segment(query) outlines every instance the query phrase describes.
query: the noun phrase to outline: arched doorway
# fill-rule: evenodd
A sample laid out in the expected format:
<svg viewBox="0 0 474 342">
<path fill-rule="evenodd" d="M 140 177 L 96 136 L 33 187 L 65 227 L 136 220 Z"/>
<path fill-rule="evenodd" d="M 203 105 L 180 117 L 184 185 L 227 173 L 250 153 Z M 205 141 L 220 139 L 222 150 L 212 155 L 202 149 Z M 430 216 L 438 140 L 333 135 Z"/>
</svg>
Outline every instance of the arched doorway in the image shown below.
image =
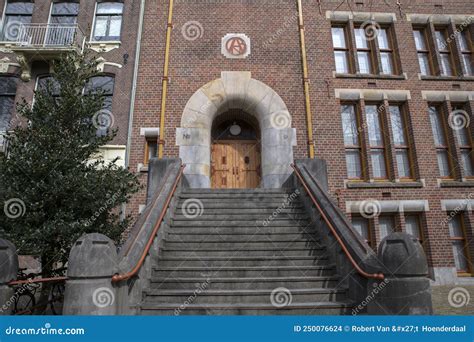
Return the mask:
<svg viewBox="0 0 474 342">
<path fill-rule="evenodd" d="M 176 143 L 179 147 L 179 156 L 187 166 L 183 171 L 188 184 L 191 188 L 211 188 L 211 164 L 212 126 L 216 119 L 230 110 L 239 110 L 252 116 L 258 123 L 261 145 L 261 188 L 281 188 L 292 172 L 290 165 L 293 161 L 293 148 L 296 144 L 296 130 L 291 127 L 292 122 L 291 117 L 286 105 L 280 96 L 269 86 L 251 77 L 251 73 L 243 71 L 223 71 L 220 78 L 205 84 L 192 95 L 184 108 L 181 120 L 181 127 L 176 128 Z"/>
<path fill-rule="evenodd" d="M 214 121 L 212 127 L 211 166 L 211 188 L 256 188 L 260 186 L 261 168 L 261 163 L 260 132 L 257 119 L 241 110 L 232 109 L 218 116 Z"/>
</svg>

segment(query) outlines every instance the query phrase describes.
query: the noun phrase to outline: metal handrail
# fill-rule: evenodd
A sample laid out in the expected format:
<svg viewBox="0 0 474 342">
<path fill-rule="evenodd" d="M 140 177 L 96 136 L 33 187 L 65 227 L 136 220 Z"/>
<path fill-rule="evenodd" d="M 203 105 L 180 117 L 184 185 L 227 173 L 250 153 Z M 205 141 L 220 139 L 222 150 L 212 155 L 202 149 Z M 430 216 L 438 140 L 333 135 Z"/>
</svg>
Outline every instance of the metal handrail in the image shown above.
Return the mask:
<svg viewBox="0 0 474 342">
<path fill-rule="evenodd" d="M 381 273 L 370 273 L 366 272 L 360 267 L 351 254 L 339 235 L 334 227 L 310 190 L 297 167 L 293 164 L 290 165 L 294 170 L 297 177 L 303 186 L 305 190 L 311 199 L 313 203 L 318 210 L 324 220 L 334 236 L 347 257 L 353 266 L 360 275 L 366 278 L 369 278 L 382 280 L 386 277 Z"/>
<path fill-rule="evenodd" d="M 165 204 L 161 213 L 154 227 L 152 232 L 149 237 L 148 241 L 142 253 L 140 258 L 132 270 L 128 272 L 120 274 L 115 274 L 112 278 L 112 282 L 118 282 L 129 279 L 137 274 L 144 262 L 147 255 L 148 254 L 156 235 L 160 227 L 168 208 L 179 182 L 182 177 L 184 169 L 186 165 L 184 164 L 180 166 L 180 169 L 172 188 L 166 200 Z"/>
<path fill-rule="evenodd" d="M 18 280 L 12 281 L 8 283 L 9 286 L 13 286 L 26 284 L 35 283 L 55 282 L 60 282 L 65 281 L 69 279 L 68 277 L 52 277 L 50 278 L 38 278 L 34 279 Z"/>
</svg>

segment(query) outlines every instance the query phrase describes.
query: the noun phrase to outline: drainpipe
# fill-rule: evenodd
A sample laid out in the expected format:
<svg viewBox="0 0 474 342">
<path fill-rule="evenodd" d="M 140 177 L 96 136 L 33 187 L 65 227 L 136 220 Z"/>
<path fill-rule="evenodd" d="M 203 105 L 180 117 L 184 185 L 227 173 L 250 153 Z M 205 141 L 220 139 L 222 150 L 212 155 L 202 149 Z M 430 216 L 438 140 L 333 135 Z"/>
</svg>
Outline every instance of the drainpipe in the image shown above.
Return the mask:
<svg viewBox="0 0 474 342">
<path fill-rule="evenodd" d="M 166 37 L 165 56 L 163 72 L 162 89 L 161 109 L 160 116 L 160 126 L 158 146 L 158 158 L 162 159 L 163 155 L 163 150 L 165 142 L 164 138 L 165 134 L 164 130 L 165 122 L 166 99 L 167 95 L 168 81 L 168 72 L 169 56 L 171 37 L 172 24 L 173 4 L 173 0 L 169 0 L 169 7 L 167 28 Z"/>
<path fill-rule="evenodd" d="M 301 53 L 302 59 L 303 77 L 305 97 L 306 118 L 307 124 L 307 131 L 309 150 L 309 158 L 314 158 L 314 146 L 312 126 L 312 115 L 311 111 L 310 90 L 309 83 L 307 62 L 304 30 L 303 13 L 301 0 L 297 0 L 299 25 L 300 41 Z"/>
<path fill-rule="evenodd" d="M 141 47 L 141 43 L 143 27 L 146 0 L 141 0 L 141 4 L 139 22 L 137 35 L 137 39 L 135 57 L 135 61 L 134 68 L 132 85 L 131 94 L 131 99 L 129 115 L 128 133 L 126 150 L 125 153 L 125 167 L 128 168 L 129 166 L 131 143 L 132 143 L 133 123 L 135 103 L 139 64 Z"/>
</svg>

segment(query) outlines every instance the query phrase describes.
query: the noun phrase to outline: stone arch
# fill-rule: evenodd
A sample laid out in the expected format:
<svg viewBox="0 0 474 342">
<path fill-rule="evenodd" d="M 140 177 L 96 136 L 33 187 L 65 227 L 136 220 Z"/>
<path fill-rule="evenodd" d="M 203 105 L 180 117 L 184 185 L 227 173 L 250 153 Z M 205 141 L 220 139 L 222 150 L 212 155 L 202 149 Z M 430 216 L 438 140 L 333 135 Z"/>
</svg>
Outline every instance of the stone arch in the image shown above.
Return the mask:
<svg viewBox="0 0 474 342">
<path fill-rule="evenodd" d="M 211 132 L 213 120 L 219 115 L 230 109 L 238 108 L 252 115 L 258 120 L 261 132 L 262 178 L 262 188 L 280 188 L 291 173 L 290 165 L 293 161 L 293 148 L 296 144 L 296 131 L 291 126 L 291 116 L 285 104 L 279 95 L 267 85 L 257 80 L 251 78 L 251 72 L 222 72 L 220 78 L 208 83 L 196 91 L 188 101 L 182 114 L 181 127 L 177 128 L 176 137 L 176 142 L 179 147 L 180 158 L 187 166 L 184 171 L 191 188 L 210 188 L 211 140 Z"/>
</svg>

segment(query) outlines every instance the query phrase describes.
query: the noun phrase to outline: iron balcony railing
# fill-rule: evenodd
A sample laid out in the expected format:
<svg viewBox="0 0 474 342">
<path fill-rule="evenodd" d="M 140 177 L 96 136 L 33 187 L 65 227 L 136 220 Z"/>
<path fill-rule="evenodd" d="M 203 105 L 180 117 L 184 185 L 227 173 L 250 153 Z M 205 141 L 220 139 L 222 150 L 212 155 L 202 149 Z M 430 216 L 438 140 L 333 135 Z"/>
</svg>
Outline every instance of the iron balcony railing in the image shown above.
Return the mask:
<svg viewBox="0 0 474 342">
<path fill-rule="evenodd" d="M 83 50 L 85 42 L 85 36 L 77 24 L 21 24 L 17 35 L 13 41 L 18 47 L 37 49 L 73 49 L 71 48 Z"/>
</svg>

